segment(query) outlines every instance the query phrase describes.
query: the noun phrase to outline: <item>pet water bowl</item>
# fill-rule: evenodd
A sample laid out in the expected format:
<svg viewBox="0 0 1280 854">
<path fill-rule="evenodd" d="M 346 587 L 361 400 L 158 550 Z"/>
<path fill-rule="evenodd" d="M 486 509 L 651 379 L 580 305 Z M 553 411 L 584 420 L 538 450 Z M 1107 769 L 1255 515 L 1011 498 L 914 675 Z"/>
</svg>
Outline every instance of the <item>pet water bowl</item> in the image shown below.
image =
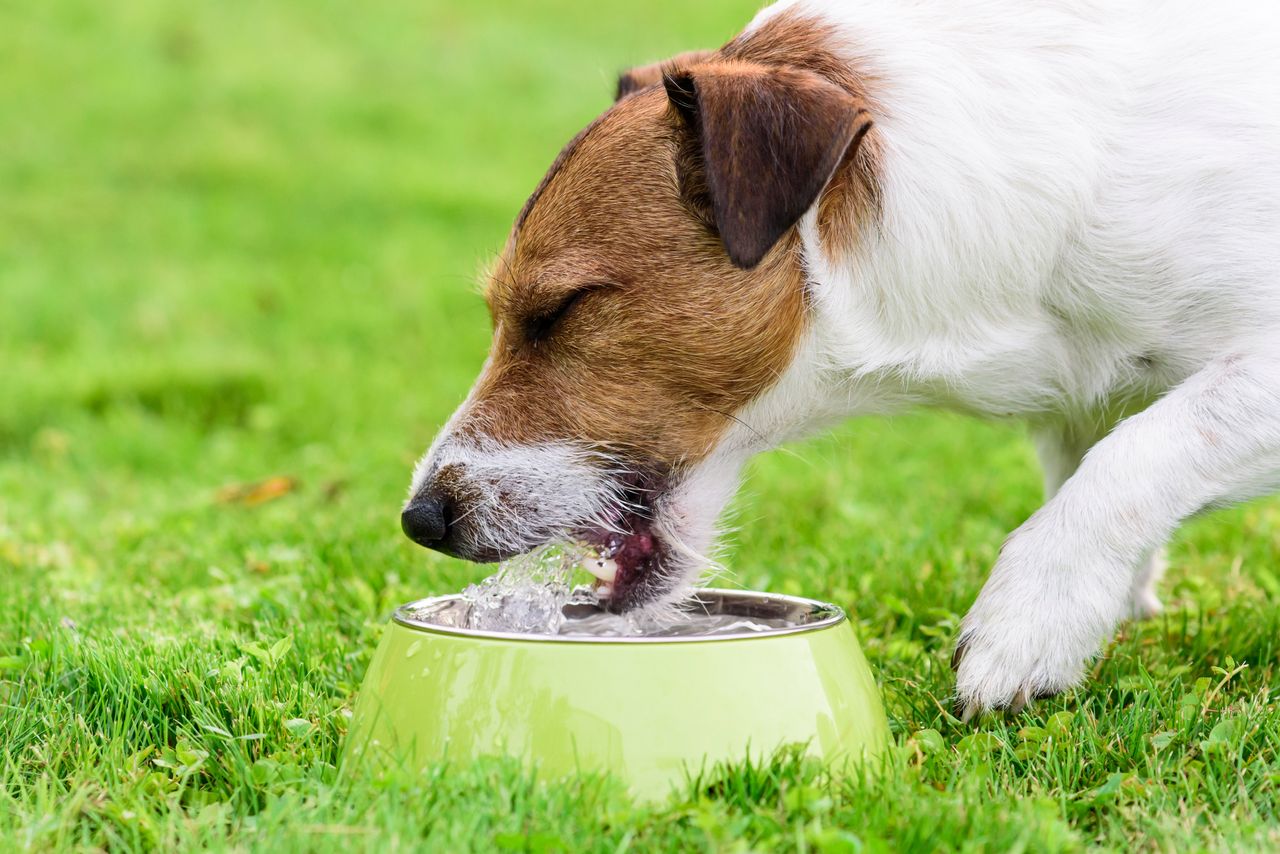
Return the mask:
<svg viewBox="0 0 1280 854">
<path fill-rule="evenodd" d="M 448 626 L 464 622 L 469 604 L 458 595 L 426 599 L 400 606 L 386 629 L 361 688 L 345 748 L 346 764 L 394 764 L 412 772 L 441 761 L 459 762 L 482 756 L 515 756 L 537 769 L 540 780 L 583 771 L 612 773 L 641 798 L 660 798 L 695 774 L 711 771 L 715 763 L 764 758 L 781 746 L 802 743 L 809 754 L 836 767 L 876 758 L 888 745 L 888 729 L 878 689 L 848 619 L 839 607 L 808 599 L 753 592 L 703 589 L 685 607 L 700 613 L 791 623 L 785 627 L 704 635 L 599 637 L 570 634 L 548 635 L 501 633 Z"/>
</svg>

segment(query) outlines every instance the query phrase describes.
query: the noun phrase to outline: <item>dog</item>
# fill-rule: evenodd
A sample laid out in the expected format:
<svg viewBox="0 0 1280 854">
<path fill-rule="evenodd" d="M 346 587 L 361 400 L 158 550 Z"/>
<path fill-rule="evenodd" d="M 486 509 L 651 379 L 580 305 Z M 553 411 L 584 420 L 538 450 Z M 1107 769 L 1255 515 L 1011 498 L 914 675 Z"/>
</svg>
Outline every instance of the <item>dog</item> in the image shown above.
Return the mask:
<svg viewBox="0 0 1280 854">
<path fill-rule="evenodd" d="M 415 469 L 401 525 L 416 543 L 474 561 L 495 561 L 567 535 L 612 557 L 611 603 L 622 610 L 678 600 L 698 577 L 744 462 L 755 453 L 852 416 L 929 406 L 1027 422 L 1044 468 L 1046 503 L 1010 535 L 959 633 L 954 660 L 959 715 L 1012 707 L 1071 688 L 1123 619 L 1158 613 L 1162 547 L 1188 516 L 1280 490 L 1280 12 L 1271 4 L 1158 0 L 1114 5 L 1092 0 L 785 0 L 765 9 L 728 44 L 622 74 L 615 103 L 566 145 L 522 209 L 487 282 L 493 345 L 475 386 Z"/>
</svg>

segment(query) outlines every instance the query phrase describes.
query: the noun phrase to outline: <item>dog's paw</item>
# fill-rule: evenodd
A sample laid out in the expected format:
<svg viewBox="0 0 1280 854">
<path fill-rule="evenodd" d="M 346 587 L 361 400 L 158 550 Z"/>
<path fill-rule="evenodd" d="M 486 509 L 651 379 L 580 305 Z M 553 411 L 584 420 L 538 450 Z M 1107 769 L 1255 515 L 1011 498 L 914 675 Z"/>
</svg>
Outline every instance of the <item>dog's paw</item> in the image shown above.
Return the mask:
<svg viewBox="0 0 1280 854">
<path fill-rule="evenodd" d="M 965 723 L 984 712 L 1001 709 L 1017 713 L 1034 700 L 1053 696 L 1074 686 L 1081 681 L 1086 658 L 1073 659 L 1053 654 L 1036 655 L 1033 648 L 1037 641 L 1017 630 L 994 631 L 984 628 L 978 629 L 969 622 L 958 640 L 952 663 L 956 676 L 956 714 Z"/>
<path fill-rule="evenodd" d="M 1074 559 L 1058 550 L 1037 548 L 1034 538 L 1014 536 L 1007 545 L 991 576 L 963 622 L 952 664 L 956 674 L 957 715 L 966 721 L 983 712 L 999 709 L 1019 710 L 1032 700 L 1054 695 L 1074 687 L 1082 680 L 1086 664 L 1095 656 L 1128 606 L 1128 591 L 1105 583 L 1109 571 L 1093 562 Z"/>
</svg>

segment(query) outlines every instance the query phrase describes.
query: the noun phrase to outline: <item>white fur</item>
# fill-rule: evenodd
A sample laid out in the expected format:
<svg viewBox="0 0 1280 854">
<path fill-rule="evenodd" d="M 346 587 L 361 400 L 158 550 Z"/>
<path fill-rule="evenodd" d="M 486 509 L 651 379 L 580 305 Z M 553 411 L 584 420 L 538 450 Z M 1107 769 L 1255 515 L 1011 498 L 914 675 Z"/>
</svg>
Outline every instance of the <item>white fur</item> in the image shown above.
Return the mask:
<svg viewBox="0 0 1280 854">
<path fill-rule="evenodd" d="M 801 223 L 815 307 L 810 337 L 783 380 L 754 404 L 750 425 L 777 442 L 841 417 L 923 404 L 1031 421 L 1046 470 L 1048 502 L 1010 538 L 963 628 L 957 691 L 967 712 L 1000 706 L 1071 686 L 1123 617 L 1158 610 L 1159 550 L 1181 521 L 1203 508 L 1236 502 L 1280 487 L 1280 9 L 1273 4 L 1168 0 L 1113 4 L 1080 0 L 846 0 L 787 0 L 761 12 L 754 27 L 786 7 L 814 14 L 837 26 L 846 58 L 870 83 L 883 152 L 883 221 L 851 258 L 829 258 L 821 249 L 812 212 Z"/>
<path fill-rule="evenodd" d="M 452 524 L 461 547 L 469 551 L 522 551 L 584 526 L 607 527 L 612 512 L 622 501 L 612 461 L 574 442 L 558 442 L 535 445 L 505 445 L 489 439 L 462 438 L 447 425 L 433 446 L 416 467 L 410 492 L 410 501 L 433 474 L 454 465 L 464 484 L 459 491 L 466 509 Z"/>
</svg>

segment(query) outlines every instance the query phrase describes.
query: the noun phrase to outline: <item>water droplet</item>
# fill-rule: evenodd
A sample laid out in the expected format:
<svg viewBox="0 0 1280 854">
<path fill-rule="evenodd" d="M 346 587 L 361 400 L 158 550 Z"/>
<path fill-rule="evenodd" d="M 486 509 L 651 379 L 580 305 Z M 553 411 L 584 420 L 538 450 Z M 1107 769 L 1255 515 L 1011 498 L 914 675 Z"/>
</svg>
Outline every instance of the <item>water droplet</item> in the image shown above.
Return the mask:
<svg viewBox="0 0 1280 854">
<path fill-rule="evenodd" d="M 405 654 L 407 658 L 411 658 L 418 652 L 421 647 L 422 643 L 420 640 L 415 640 L 407 649 Z"/>
</svg>

